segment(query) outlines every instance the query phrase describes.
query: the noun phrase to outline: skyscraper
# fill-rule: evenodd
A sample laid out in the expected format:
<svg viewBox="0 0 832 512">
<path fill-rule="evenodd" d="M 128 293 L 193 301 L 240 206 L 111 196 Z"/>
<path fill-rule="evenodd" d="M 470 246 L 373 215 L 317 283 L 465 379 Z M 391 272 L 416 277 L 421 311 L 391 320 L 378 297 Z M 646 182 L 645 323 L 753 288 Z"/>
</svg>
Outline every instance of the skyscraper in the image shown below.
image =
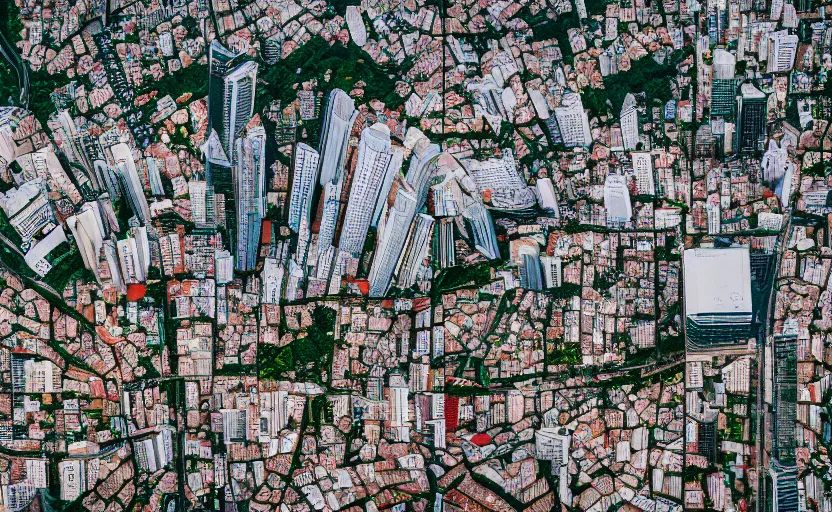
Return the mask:
<svg viewBox="0 0 832 512">
<path fill-rule="evenodd" d="M 376 247 L 368 278 L 370 286 L 369 293 L 371 297 L 378 297 L 384 295 L 389 288 L 394 270 L 402 253 L 407 236 L 416 211 L 417 201 L 414 190 L 400 175 L 395 183 L 379 223 Z"/>
<path fill-rule="evenodd" d="M 334 89 L 329 96 L 323 122 L 323 130 L 319 146 L 320 160 L 320 182 L 322 186 L 339 178 L 344 166 L 348 144 L 349 136 L 358 113 L 353 99 L 340 89 Z"/>
<path fill-rule="evenodd" d="M 363 248 L 367 233 L 380 197 L 386 197 L 389 188 L 388 173 L 399 171 L 391 168 L 394 158 L 391 144 L 389 128 L 385 124 L 377 123 L 363 130 L 359 144 L 358 157 L 353 177 L 339 244 L 341 250 L 354 255 L 359 254 Z M 399 166 L 402 159 L 398 158 Z"/>
<path fill-rule="evenodd" d="M 768 35 L 769 39 L 768 44 L 768 50 L 767 73 L 782 73 L 789 72 L 793 67 L 799 41 L 798 36 L 789 34 L 787 30 L 782 30 Z"/>
<path fill-rule="evenodd" d="M 294 168 L 288 222 L 289 226 L 293 231 L 298 232 L 304 219 L 308 225 L 310 218 L 311 203 L 318 172 L 319 156 L 318 152 L 304 143 L 298 143 L 295 148 L 294 157 Z"/>
<path fill-rule="evenodd" d="M 475 247 L 486 259 L 496 259 L 500 257 L 500 252 L 498 247 L 494 225 L 490 214 L 483 204 L 478 202 L 474 202 L 465 209 L 462 215 L 466 219 L 472 233 L 472 239 Z M 453 254 L 453 247 L 451 244 L 450 253 Z"/>
<path fill-rule="evenodd" d="M 420 267 L 427 254 L 433 231 L 434 219 L 431 215 L 419 214 L 412 223 L 405 251 L 399 261 L 397 271 L 397 284 L 399 288 L 404 289 L 409 288 L 415 284 Z"/>
<path fill-rule="evenodd" d="M 630 150 L 635 149 L 639 140 L 639 123 L 636 99 L 632 93 L 628 93 L 625 97 L 621 110 L 620 117 L 621 130 L 624 150 Z"/>
<path fill-rule="evenodd" d="M 632 216 L 632 209 L 629 191 L 626 185 L 626 180 L 624 176 L 611 174 L 606 177 L 604 188 L 604 203 L 607 213 L 607 221 L 608 225 L 614 225 L 628 222 Z"/>
<path fill-rule="evenodd" d="M 713 61 L 713 74 L 711 86 L 711 114 L 717 116 L 733 116 L 737 90 L 741 79 L 735 78 L 736 62 L 736 58 L 733 54 L 726 50 L 718 47 L 714 52 Z"/>
<path fill-rule="evenodd" d="M 647 152 L 632 152 L 632 163 L 634 172 L 636 179 L 636 186 L 638 194 L 645 195 L 655 195 L 655 185 L 654 180 L 652 158 L 651 153 Z"/>
<path fill-rule="evenodd" d="M 417 211 L 423 206 L 426 200 L 429 183 L 433 171 L 436 167 L 436 161 L 440 155 L 441 149 L 437 144 L 429 143 L 429 140 L 425 137 L 417 143 L 416 147 L 413 149 L 413 153 L 406 177 L 407 182 L 413 187 L 417 200 Z"/>
<path fill-rule="evenodd" d="M 518 250 L 520 276 L 521 286 L 529 290 L 534 290 L 538 291 L 543 289 L 543 281 L 541 273 L 541 267 L 539 255 L 539 251 L 535 248 L 528 246 L 523 246 Z"/>
<path fill-rule="evenodd" d="M 564 143 L 568 147 L 589 146 L 591 142 L 591 134 L 587 115 L 584 110 L 580 95 L 576 93 L 568 93 L 563 96 L 562 106 L 555 108 L 555 116 L 557 120 L 558 127 Z"/>
<path fill-rule="evenodd" d="M 794 464 L 796 443 L 795 438 L 797 415 L 796 409 L 797 403 L 797 337 L 792 335 L 775 338 L 773 349 L 774 356 L 773 367 L 773 381 L 772 406 L 773 410 L 772 425 L 772 455 L 784 464 Z"/>
<path fill-rule="evenodd" d="M 560 257 L 552 256 L 541 256 L 540 260 L 543 267 L 543 274 L 545 281 L 546 288 L 551 288 L 560 287 L 562 283 L 562 262 Z"/>
<path fill-rule="evenodd" d="M 770 498 L 766 500 L 766 512 L 796 512 L 800 510 L 798 502 L 798 488 L 797 484 L 798 468 L 794 463 L 790 464 L 783 464 L 776 460 L 771 460 L 768 473 L 766 480 L 767 494 Z"/>
<path fill-rule="evenodd" d="M 132 211 L 142 224 L 146 223 L 150 217 L 149 207 L 145 196 L 143 187 L 138 175 L 133 157 L 129 147 L 122 142 L 111 147 L 115 168 L 124 194 Z"/>
<path fill-rule="evenodd" d="M 256 78 L 258 63 L 250 61 L 243 62 L 232 68 L 237 55 L 230 51 L 214 40 L 209 51 L 209 122 L 212 129 L 216 130 L 224 150 L 233 160 L 234 142 L 253 114 Z"/>
<path fill-rule="evenodd" d="M 752 152 L 757 150 L 761 140 L 765 135 L 767 116 L 767 96 L 749 81 L 740 86 L 737 98 L 738 123 L 737 134 L 737 152 Z"/>
<path fill-rule="evenodd" d="M 237 159 L 234 168 L 235 199 L 237 212 L 236 247 L 236 256 L 235 260 L 236 268 L 243 271 L 249 271 L 254 269 L 256 262 L 259 243 L 261 222 L 266 213 L 265 192 L 265 151 L 266 135 L 265 130 L 260 126 L 251 128 L 245 137 L 238 138 L 235 142 Z"/>
</svg>

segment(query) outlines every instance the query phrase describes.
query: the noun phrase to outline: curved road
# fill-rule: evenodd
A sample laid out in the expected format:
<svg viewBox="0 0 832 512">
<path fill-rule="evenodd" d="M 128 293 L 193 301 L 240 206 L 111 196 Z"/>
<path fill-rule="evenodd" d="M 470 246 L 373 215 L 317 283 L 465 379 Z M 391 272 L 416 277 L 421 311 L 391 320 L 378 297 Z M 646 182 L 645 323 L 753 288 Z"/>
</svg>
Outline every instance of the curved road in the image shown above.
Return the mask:
<svg viewBox="0 0 832 512">
<path fill-rule="evenodd" d="M 18 79 L 18 83 L 20 87 L 20 95 L 19 99 L 21 106 L 28 109 L 30 92 L 29 70 L 27 65 L 25 65 L 17 52 L 17 48 L 11 44 L 4 33 L 0 30 L 0 53 L 16 72 Z"/>
</svg>

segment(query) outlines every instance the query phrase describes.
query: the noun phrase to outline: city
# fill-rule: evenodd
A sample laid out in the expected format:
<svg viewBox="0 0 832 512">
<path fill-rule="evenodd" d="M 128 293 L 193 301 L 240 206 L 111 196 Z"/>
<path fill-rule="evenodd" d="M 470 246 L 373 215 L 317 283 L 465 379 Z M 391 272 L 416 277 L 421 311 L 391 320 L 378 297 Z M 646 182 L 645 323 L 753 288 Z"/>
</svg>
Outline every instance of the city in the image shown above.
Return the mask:
<svg viewBox="0 0 832 512">
<path fill-rule="evenodd" d="M 825 0 L 496 0 L 361 0 L 8 0 L 0 9 L 0 511 L 187 512 L 459 512 L 463 511 L 832 512 L 832 225 L 832 5 Z"/>
</svg>

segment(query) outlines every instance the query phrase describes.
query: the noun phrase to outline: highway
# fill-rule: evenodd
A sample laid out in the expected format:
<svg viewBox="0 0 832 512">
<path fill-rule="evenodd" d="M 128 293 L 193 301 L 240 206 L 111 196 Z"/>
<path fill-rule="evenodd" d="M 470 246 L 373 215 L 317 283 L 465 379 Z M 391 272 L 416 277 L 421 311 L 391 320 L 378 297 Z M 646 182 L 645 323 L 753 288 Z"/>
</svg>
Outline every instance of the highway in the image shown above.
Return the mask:
<svg viewBox="0 0 832 512">
<path fill-rule="evenodd" d="M 28 109 L 30 93 L 30 83 L 28 66 L 24 64 L 18 53 L 16 47 L 10 43 L 6 35 L 0 30 L 0 53 L 15 71 L 18 79 L 18 83 L 20 87 L 20 94 L 19 101 L 21 106 Z"/>
</svg>

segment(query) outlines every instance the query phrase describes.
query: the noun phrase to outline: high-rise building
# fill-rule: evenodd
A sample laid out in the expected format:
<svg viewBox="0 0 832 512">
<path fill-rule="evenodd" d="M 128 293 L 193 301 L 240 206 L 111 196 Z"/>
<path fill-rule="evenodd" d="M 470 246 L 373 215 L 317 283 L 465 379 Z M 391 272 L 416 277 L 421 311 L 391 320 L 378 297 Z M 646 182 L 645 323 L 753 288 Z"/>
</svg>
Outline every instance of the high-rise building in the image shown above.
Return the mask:
<svg viewBox="0 0 832 512">
<path fill-rule="evenodd" d="M 258 67 L 256 62 L 244 62 L 233 67 L 238 55 L 223 47 L 218 41 L 214 40 L 209 50 L 209 125 L 217 132 L 226 155 L 232 155 L 234 142 L 253 114 L 256 75 Z"/>
<path fill-rule="evenodd" d="M 632 152 L 632 163 L 636 181 L 636 188 L 639 195 L 655 195 L 655 189 L 652 157 L 650 152 Z"/>
<path fill-rule="evenodd" d="M 384 295 L 390 287 L 393 273 L 402 254 L 409 230 L 416 212 L 417 200 L 414 190 L 400 175 L 394 185 L 394 189 L 390 194 L 391 198 L 385 203 L 385 207 L 379 223 L 376 246 L 368 277 L 369 283 L 369 293 L 371 297 L 379 297 Z"/>
<path fill-rule="evenodd" d="M 562 262 L 560 257 L 554 256 L 544 256 L 546 255 L 540 257 L 541 263 L 543 267 L 543 274 L 545 281 L 546 289 L 560 287 L 562 283 Z"/>
<path fill-rule="evenodd" d="M 235 202 L 237 211 L 236 242 L 236 268 L 243 271 L 249 271 L 255 268 L 260 238 L 261 222 L 266 213 L 265 153 L 266 137 L 265 130 L 260 126 L 251 128 L 245 137 L 238 138 L 235 144 L 237 157 L 234 168 Z"/>
<path fill-rule="evenodd" d="M 385 124 L 377 123 L 372 126 L 364 129 L 360 140 L 357 161 L 353 176 L 339 243 L 340 250 L 356 256 L 362 251 L 368 230 L 380 199 L 382 203 L 386 199 L 392 179 L 388 179 L 388 174 L 398 172 L 398 167 L 394 167 L 395 159 L 401 166 L 401 152 L 396 159 L 392 150 L 389 128 Z"/>
<path fill-rule="evenodd" d="M 394 439 L 400 442 L 409 442 L 410 421 L 409 402 L 408 396 L 409 388 L 407 381 L 403 375 L 399 373 L 394 373 L 389 376 L 389 419 L 391 432 Z"/>
<path fill-rule="evenodd" d="M 79 498 L 87 489 L 86 480 L 87 482 L 85 467 L 86 465 L 83 459 L 67 459 L 58 463 L 58 474 L 61 485 L 60 494 L 61 501 L 73 501 Z"/>
<path fill-rule="evenodd" d="M 632 209 L 629 190 L 628 190 L 625 177 L 620 175 L 611 174 L 606 177 L 604 188 L 604 204 L 606 209 L 608 225 L 617 225 L 629 222 L 632 216 Z"/>
<path fill-rule="evenodd" d="M 541 273 L 541 266 L 538 249 L 527 246 L 523 246 L 518 250 L 520 276 L 521 286 L 526 289 L 539 291 L 543 289 L 543 281 Z"/>
<path fill-rule="evenodd" d="M 150 219 L 149 207 L 145 196 L 143 186 L 137 172 L 134 159 L 129 147 L 125 143 L 120 143 L 110 147 L 113 157 L 115 170 L 120 182 L 122 190 L 134 215 L 135 215 L 143 225 Z"/>
<path fill-rule="evenodd" d="M 737 91 L 742 79 L 736 78 L 718 79 L 714 78 L 712 82 L 711 93 L 711 114 L 715 116 L 721 116 L 733 118 L 735 110 Z"/>
<path fill-rule="evenodd" d="M 298 143 L 295 148 L 294 157 L 294 168 L 288 220 L 289 228 L 298 233 L 301 226 L 304 222 L 308 225 L 310 221 L 312 197 L 317 180 L 319 157 L 318 151 L 303 143 Z"/>
<path fill-rule="evenodd" d="M 740 86 L 737 98 L 738 125 L 737 130 L 737 152 L 751 152 L 756 151 L 765 135 L 767 116 L 767 96 L 749 81 Z"/>
<path fill-rule="evenodd" d="M 318 245 L 318 254 L 319 256 L 328 251 L 333 247 L 335 237 L 340 206 L 339 199 L 341 195 L 341 184 L 340 180 L 336 183 L 328 182 L 323 186 L 323 206 L 319 228 Z"/>
<path fill-rule="evenodd" d="M 555 115 L 560 133 L 564 144 L 568 147 L 589 146 L 592 141 L 587 115 L 583 107 L 580 95 L 576 93 L 568 93 L 563 96 L 562 106 L 555 108 Z"/>
<path fill-rule="evenodd" d="M 550 212 L 556 218 L 560 217 L 559 207 L 553 183 L 550 178 L 538 178 L 535 185 L 535 192 L 539 206 L 544 210 Z"/>
<path fill-rule="evenodd" d="M 739 343 L 746 343 L 751 333 L 752 311 L 752 300 L 749 250 L 746 245 L 726 248 L 699 248 L 684 250 L 684 287 L 687 345 L 689 351 L 712 350 L 721 346 L 729 346 Z"/>
<path fill-rule="evenodd" d="M 425 137 L 419 141 L 413 150 L 411 161 L 407 171 L 406 180 L 413 187 L 417 202 L 416 211 L 420 210 L 426 200 L 431 177 L 436 165 L 441 149 L 437 144 L 432 143 Z"/>
<path fill-rule="evenodd" d="M 735 78 L 736 62 L 736 57 L 730 52 L 722 48 L 718 48 L 714 50 L 713 59 L 713 80 L 727 80 Z"/>
<path fill-rule="evenodd" d="M 341 89 L 334 89 L 330 94 L 328 99 L 323 122 L 323 130 L 319 146 L 320 160 L 320 182 L 322 186 L 339 179 L 344 167 L 349 137 L 353 125 L 358 115 L 355 105 L 354 100 Z"/>
<path fill-rule="evenodd" d="M 482 203 L 474 202 L 465 209 L 462 214 L 469 226 L 471 231 L 475 249 L 481 253 L 487 259 L 496 259 L 500 257 L 500 252 L 497 242 L 495 229 L 491 215 Z M 450 254 L 453 255 L 453 245 L 450 246 Z M 453 236 L 449 242 L 453 244 Z"/>
<path fill-rule="evenodd" d="M 636 97 L 631 93 L 626 94 L 621 110 L 620 115 L 621 132 L 622 136 L 623 146 L 625 150 L 631 150 L 636 148 L 639 140 L 639 123 Z"/>
<path fill-rule="evenodd" d="M 416 283 L 418 273 L 423 262 L 426 258 L 433 231 L 434 219 L 432 216 L 424 214 L 418 214 L 411 226 L 405 251 L 399 261 L 397 269 L 397 284 L 400 289 L 408 289 Z"/>
<path fill-rule="evenodd" d="M 559 428 L 543 427 L 535 432 L 535 457 L 539 460 L 547 460 L 552 462 L 553 468 L 558 468 L 569 463 L 569 451 L 571 435 Z"/>
<path fill-rule="evenodd" d="M 793 67 L 797 51 L 799 40 L 798 36 L 789 34 L 787 30 L 782 30 L 768 35 L 768 50 L 767 73 L 785 73 L 790 71 Z"/>
<path fill-rule="evenodd" d="M 772 413 L 772 456 L 778 459 L 782 464 L 794 464 L 795 460 L 797 408 L 797 336 L 792 336 L 775 337 L 773 349 L 774 356 L 773 367 Z"/>
<path fill-rule="evenodd" d="M 84 204 L 76 215 L 68 217 L 66 222 L 81 254 L 85 267 L 93 272 L 96 278 L 100 280 L 99 269 L 99 258 L 106 234 L 104 226 L 97 203 L 89 202 Z"/>
<path fill-rule="evenodd" d="M 798 485 L 797 483 L 798 469 L 795 463 L 783 464 L 775 459 L 770 461 L 766 481 L 767 499 L 765 504 L 766 512 L 796 512 L 800 509 L 798 501 Z"/>
<path fill-rule="evenodd" d="M 207 226 L 206 203 L 206 181 L 192 180 L 188 182 L 188 187 L 191 209 L 191 216 L 193 223 L 199 228 L 203 228 Z"/>
</svg>

